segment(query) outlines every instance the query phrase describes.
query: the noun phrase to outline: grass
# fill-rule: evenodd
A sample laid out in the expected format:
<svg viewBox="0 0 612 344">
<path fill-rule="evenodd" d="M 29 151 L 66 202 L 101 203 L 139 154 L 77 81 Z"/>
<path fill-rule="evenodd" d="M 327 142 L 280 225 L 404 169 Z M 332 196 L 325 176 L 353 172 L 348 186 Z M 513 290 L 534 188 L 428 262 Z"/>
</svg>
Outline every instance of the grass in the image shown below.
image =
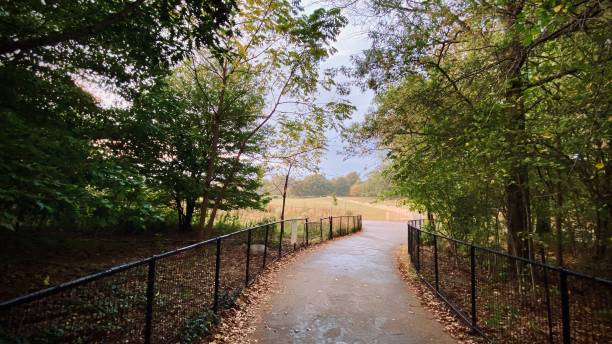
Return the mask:
<svg viewBox="0 0 612 344">
<path fill-rule="evenodd" d="M 400 204 L 397 200 L 390 200 L 380 201 L 372 197 L 337 197 L 337 201 L 335 205 L 332 197 L 314 197 L 312 198 L 287 198 L 286 211 L 285 218 L 300 218 L 307 217 L 312 219 L 321 217 L 347 215 L 362 215 L 364 220 L 384 220 L 397 221 L 411 219 L 421 218 L 421 215 Z M 271 217 L 280 218 L 280 214 L 282 206 L 282 198 L 273 198 L 265 211 L 239 210 L 231 213 L 242 219 L 248 219 L 255 220 L 261 218 Z"/>
</svg>

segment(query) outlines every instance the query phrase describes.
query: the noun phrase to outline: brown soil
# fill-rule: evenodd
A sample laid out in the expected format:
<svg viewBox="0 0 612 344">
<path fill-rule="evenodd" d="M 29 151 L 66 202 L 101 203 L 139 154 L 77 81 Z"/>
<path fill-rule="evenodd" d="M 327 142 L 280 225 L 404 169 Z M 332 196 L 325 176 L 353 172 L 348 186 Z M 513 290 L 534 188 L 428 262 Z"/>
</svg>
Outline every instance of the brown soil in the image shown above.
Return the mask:
<svg viewBox="0 0 612 344">
<path fill-rule="evenodd" d="M 65 282 L 91 273 L 98 272 L 117 265 L 140 259 L 189 244 L 198 241 L 198 233 L 170 231 L 161 233 L 119 234 L 77 234 L 58 232 L 16 232 L 0 231 L 0 273 L 8 283 L 0 283 L 0 300 L 5 300 Z"/>
</svg>

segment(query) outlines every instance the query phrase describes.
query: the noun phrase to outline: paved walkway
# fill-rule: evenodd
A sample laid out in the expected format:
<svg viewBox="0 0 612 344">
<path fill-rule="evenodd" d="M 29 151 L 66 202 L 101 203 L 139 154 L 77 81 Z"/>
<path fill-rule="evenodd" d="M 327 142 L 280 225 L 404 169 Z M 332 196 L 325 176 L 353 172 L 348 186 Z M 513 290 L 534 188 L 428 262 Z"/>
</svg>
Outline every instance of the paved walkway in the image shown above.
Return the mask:
<svg viewBox="0 0 612 344">
<path fill-rule="evenodd" d="M 300 258 L 282 273 L 279 281 L 281 292 L 272 296 L 270 308 L 262 316 L 260 323 L 256 324 L 255 338 L 260 343 L 439 343 L 456 343 L 444 331 L 441 325 L 434 320 L 430 314 L 421 307 L 417 298 L 409 292 L 397 269 L 394 252 L 405 240 L 406 235 L 405 224 L 401 222 L 364 221 L 364 231 L 350 237 L 342 238 Z"/>
</svg>

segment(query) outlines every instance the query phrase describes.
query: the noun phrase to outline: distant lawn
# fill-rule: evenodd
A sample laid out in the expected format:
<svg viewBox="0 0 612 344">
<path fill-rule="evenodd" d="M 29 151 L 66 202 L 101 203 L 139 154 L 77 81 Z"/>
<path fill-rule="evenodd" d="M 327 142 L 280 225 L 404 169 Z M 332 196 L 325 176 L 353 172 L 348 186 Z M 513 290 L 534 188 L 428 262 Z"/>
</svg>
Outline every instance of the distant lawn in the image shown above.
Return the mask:
<svg viewBox="0 0 612 344">
<path fill-rule="evenodd" d="M 298 218 L 307 217 L 312 219 L 321 217 L 345 215 L 362 215 L 365 220 L 390 220 L 395 221 L 420 218 L 422 216 L 404 206 L 399 206 L 397 200 L 393 200 L 377 201 L 377 199 L 372 197 L 337 197 L 337 205 L 334 205 L 332 197 L 315 197 L 311 198 L 287 198 L 286 213 L 286 218 Z M 272 217 L 279 218 L 282 205 L 282 198 L 273 198 L 269 205 L 266 212 L 261 212 L 246 210 L 237 211 L 233 213 L 244 219 L 250 218 L 252 219 L 259 218 Z"/>
</svg>

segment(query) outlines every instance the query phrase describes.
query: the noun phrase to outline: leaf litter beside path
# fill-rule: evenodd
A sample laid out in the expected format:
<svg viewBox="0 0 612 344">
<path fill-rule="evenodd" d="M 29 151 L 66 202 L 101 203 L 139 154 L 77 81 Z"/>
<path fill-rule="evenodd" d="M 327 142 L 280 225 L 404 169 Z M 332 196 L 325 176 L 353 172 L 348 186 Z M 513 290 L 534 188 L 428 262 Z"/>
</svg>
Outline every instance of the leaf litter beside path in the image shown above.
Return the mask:
<svg viewBox="0 0 612 344">
<path fill-rule="evenodd" d="M 443 325 L 447 333 L 448 333 L 461 344 L 485 343 L 483 339 L 475 336 L 470 333 L 470 328 L 463 323 L 427 286 L 423 284 L 412 267 L 409 262 L 406 245 L 402 245 L 396 252 L 397 266 L 400 273 L 404 281 L 407 282 L 407 286 L 417 297 L 424 308 L 433 315 L 434 319 Z"/>
</svg>

